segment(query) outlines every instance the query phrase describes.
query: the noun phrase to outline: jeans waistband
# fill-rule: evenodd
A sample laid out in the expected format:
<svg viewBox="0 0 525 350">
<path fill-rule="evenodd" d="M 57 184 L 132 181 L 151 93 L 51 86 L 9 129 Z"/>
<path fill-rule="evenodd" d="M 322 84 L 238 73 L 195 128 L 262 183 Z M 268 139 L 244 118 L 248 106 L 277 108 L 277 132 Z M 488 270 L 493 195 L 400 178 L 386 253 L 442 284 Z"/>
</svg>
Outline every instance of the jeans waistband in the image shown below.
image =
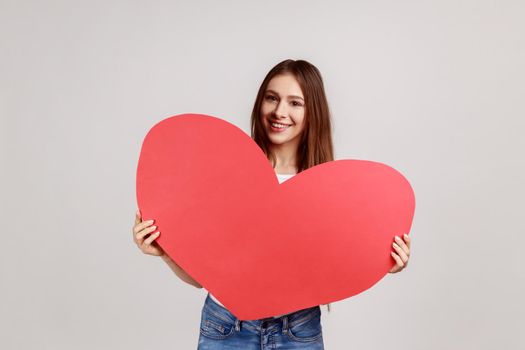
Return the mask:
<svg viewBox="0 0 525 350">
<path fill-rule="evenodd" d="M 320 314 L 321 312 L 319 306 L 314 306 L 309 308 L 303 309 L 278 317 L 279 318 L 270 317 L 254 320 L 240 320 L 227 309 L 224 307 L 216 303 L 208 294 L 205 301 L 204 307 L 208 312 L 212 312 L 215 316 L 220 318 L 227 322 L 235 323 L 236 330 L 240 330 L 241 323 L 246 326 L 255 330 L 260 331 L 265 329 L 269 330 L 274 327 L 277 328 L 281 325 L 284 333 L 288 328 L 305 321 Z"/>
</svg>

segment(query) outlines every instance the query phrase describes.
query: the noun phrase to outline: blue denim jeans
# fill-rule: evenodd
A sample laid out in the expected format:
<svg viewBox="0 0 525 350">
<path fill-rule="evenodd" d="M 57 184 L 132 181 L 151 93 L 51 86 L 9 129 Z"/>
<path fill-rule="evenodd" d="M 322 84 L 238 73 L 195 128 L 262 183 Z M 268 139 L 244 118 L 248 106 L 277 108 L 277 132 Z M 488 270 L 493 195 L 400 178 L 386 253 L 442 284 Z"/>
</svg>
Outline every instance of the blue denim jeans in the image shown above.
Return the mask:
<svg viewBox="0 0 525 350">
<path fill-rule="evenodd" d="M 198 350 L 241 349 L 248 350 L 287 349 L 324 350 L 321 322 L 321 311 L 319 306 L 301 310 L 276 318 L 272 317 L 248 321 L 241 321 L 225 308 L 213 301 L 208 293 L 202 311 Z"/>
</svg>

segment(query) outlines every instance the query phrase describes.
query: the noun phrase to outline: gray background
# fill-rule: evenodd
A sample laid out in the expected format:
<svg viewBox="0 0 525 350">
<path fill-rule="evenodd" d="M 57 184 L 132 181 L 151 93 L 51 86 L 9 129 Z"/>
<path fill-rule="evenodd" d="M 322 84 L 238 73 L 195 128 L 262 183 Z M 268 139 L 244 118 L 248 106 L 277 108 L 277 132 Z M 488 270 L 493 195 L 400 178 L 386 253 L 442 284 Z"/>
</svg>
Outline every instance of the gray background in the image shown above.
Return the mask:
<svg viewBox="0 0 525 350">
<path fill-rule="evenodd" d="M 525 7 L 523 1 L 273 1 L 199 2 L 153 1 L 0 1 L 1 212 L 2 234 L 0 253 L 0 348 L 7 349 L 196 349 L 201 309 L 206 293 L 180 281 L 159 258 L 143 255 L 132 241 L 131 229 L 135 210 L 135 171 L 142 140 L 151 126 L 168 116 L 189 112 L 211 114 L 233 122 L 248 133 L 250 113 L 259 84 L 271 67 L 285 58 L 306 59 L 318 67 L 323 75 L 334 121 L 336 157 L 376 160 L 394 166 L 411 181 L 417 197 L 411 262 L 404 272 L 386 277 L 372 289 L 353 298 L 334 303 L 332 312 L 321 311 L 326 349 L 523 349 L 524 280 L 522 252 L 525 248 L 523 212 L 524 145 Z"/>
</svg>

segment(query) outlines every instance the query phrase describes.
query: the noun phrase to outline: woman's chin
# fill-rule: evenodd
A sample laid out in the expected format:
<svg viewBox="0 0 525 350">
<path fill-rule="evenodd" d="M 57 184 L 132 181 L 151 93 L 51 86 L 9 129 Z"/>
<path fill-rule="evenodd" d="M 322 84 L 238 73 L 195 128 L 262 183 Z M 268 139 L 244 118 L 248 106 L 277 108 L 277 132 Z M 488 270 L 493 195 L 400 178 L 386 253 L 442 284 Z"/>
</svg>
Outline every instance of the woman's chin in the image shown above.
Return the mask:
<svg viewBox="0 0 525 350">
<path fill-rule="evenodd" d="M 281 146 L 286 144 L 290 142 L 291 140 L 291 139 L 287 137 L 285 138 L 278 137 L 274 137 L 270 136 L 269 138 L 270 142 L 274 145 Z"/>
</svg>

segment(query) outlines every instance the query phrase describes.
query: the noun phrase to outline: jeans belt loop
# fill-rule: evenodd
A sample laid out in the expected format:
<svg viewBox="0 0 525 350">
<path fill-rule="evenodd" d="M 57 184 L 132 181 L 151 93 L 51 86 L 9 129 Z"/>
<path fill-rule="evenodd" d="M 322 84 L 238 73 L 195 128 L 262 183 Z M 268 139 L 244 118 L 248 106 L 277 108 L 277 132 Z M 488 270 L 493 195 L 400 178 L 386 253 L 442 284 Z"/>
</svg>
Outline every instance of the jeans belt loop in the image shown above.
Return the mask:
<svg viewBox="0 0 525 350">
<path fill-rule="evenodd" d="M 242 322 L 238 319 L 236 319 L 235 324 L 235 329 L 236 331 L 240 331 L 241 323 Z"/>
<path fill-rule="evenodd" d="M 286 315 L 284 316 L 283 317 L 283 334 L 287 334 L 288 332 L 288 316 Z"/>
</svg>

